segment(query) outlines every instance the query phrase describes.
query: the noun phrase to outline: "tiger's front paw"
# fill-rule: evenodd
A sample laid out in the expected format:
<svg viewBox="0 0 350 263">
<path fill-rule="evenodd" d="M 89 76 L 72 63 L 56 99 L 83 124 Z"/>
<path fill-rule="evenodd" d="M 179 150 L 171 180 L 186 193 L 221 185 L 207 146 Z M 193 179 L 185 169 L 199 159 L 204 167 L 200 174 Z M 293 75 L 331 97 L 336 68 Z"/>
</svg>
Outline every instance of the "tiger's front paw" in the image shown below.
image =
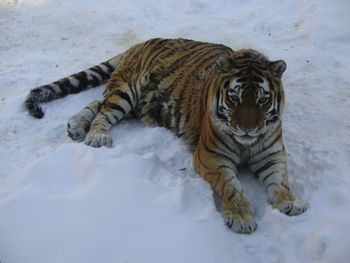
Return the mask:
<svg viewBox="0 0 350 263">
<path fill-rule="evenodd" d="M 73 117 L 68 121 L 67 125 L 67 129 L 68 135 L 72 140 L 78 141 L 82 141 L 85 139 L 88 128 L 89 130 L 90 123 L 83 119 L 78 119 Z"/>
<path fill-rule="evenodd" d="M 107 147 L 111 147 L 112 143 L 112 138 L 108 133 L 104 133 L 102 132 L 98 133 L 91 131 L 87 134 L 87 135 L 85 139 L 85 144 L 86 144 L 93 147 L 98 148 L 103 146 Z"/>
<path fill-rule="evenodd" d="M 290 216 L 297 215 L 298 215 L 306 211 L 308 207 L 308 204 L 304 201 L 300 200 L 296 200 L 296 199 L 290 190 L 285 188 L 276 188 L 269 191 L 268 192 L 268 202 L 273 206 L 271 207 L 276 208 L 283 213 Z"/>
<path fill-rule="evenodd" d="M 293 201 L 281 201 L 277 203 L 272 205 L 275 209 L 276 208 L 283 213 L 284 213 L 289 216 L 295 216 L 300 214 L 306 211 L 308 207 L 308 204 L 304 201 L 300 200 L 297 200 Z"/>
<path fill-rule="evenodd" d="M 239 233 L 250 234 L 256 230 L 257 226 L 253 212 L 247 200 L 243 199 L 238 200 L 234 200 L 227 203 L 223 203 L 222 215 L 227 226 L 233 231 Z"/>
</svg>

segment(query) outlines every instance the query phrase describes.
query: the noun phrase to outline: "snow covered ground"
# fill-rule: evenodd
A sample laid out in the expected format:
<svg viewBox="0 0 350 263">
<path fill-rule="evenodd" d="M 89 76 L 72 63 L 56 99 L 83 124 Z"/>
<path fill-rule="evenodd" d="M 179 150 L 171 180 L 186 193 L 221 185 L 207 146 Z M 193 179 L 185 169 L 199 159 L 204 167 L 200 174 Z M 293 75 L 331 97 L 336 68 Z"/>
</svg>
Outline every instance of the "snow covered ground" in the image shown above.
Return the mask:
<svg viewBox="0 0 350 263">
<path fill-rule="evenodd" d="M 103 262 L 107 263 L 156 262 L 200 262 L 204 263 L 247 262 L 299 262 L 348 263 L 350 256 L 350 70 L 350 1 L 298 0 L 293 1 L 253 0 L 182 0 L 172 1 L 136 0 L 0 0 L 0 263 Z M 211 189 L 192 169 L 190 154 L 180 140 L 163 128 L 149 128 L 136 121 L 124 121 L 112 131 L 114 142 L 112 149 L 96 149 L 71 141 L 66 134 L 67 119 L 92 100 L 101 98 L 103 86 L 44 105 L 46 116 L 41 121 L 29 117 L 21 104 L 31 88 L 50 82 L 108 59 L 136 43 L 153 37 L 180 37 L 226 44 L 234 48 L 254 48 L 274 59 L 284 59 L 288 66 L 284 79 L 287 105 L 284 117 L 284 138 L 288 154 L 291 186 L 298 197 L 309 202 L 311 208 L 299 217 L 288 217 L 266 205 L 264 188 L 245 170 L 241 176 L 247 196 L 256 211 L 258 229 L 253 235 L 241 235 L 230 232 L 225 226 L 213 203 Z"/>
</svg>

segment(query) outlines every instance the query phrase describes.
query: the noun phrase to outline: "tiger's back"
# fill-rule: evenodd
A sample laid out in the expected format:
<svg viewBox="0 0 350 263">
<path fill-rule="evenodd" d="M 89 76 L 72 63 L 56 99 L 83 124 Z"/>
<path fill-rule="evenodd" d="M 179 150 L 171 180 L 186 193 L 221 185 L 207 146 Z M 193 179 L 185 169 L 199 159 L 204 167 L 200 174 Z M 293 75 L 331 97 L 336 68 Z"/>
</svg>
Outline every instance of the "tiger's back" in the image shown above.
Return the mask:
<svg viewBox="0 0 350 263">
<path fill-rule="evenodd" d="M 125 53 L 116 72 L 111 75 L 111 78 L 107 84 L 106 95 L 106 99 L 110 98 L 109 94 L 113 94 L 118 88 L 118 83 L 122 71 L 122 78 L 129 81 L 129 86 L 135 90 L 130 99 L 137 101 L 136 106 L 133 111 L 135 116 L 148 124 L 165 127 L 170 129 L 179 136 L 184 138 L 187 142 L 194 145 L 198 139 L 199 133 L 200 120 L 197 116 L 202 116 L 203 109 L 206 105 L 206 93 L 208 90 L 208 84 L 206 82 L 215 69 L 215 61 L 221 56 L 226 56 L 233 51 L 225 46 L 217 44 L 199 42 L 191 40 L 179 39 L 153 39 L 138 45 L 134 46 Z"/>
</svg>

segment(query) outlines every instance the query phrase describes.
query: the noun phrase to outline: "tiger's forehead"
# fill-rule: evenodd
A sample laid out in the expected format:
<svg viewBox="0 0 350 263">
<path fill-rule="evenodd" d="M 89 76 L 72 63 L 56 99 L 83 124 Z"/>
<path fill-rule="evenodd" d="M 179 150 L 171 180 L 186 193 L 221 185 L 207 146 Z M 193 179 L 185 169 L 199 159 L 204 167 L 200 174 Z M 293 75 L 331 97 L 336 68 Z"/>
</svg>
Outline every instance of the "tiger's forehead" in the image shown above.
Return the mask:
<svg viewBox="0 0 350 263">
<path fill-rule="evenodd" d="M 229 87 L 230 90 L 236 91 L 239 89 L 243 90 L 246 89 L 253 87 L 261 89 L 265 92 L 269 92 L 270 91 L 270 87 L 269 83 L 267 79 L 262 77 L 258 77 L 262 80 L 258 81 L 257 81 L 245 83 L 236 78 L 231 81 Z"/>
</svg>

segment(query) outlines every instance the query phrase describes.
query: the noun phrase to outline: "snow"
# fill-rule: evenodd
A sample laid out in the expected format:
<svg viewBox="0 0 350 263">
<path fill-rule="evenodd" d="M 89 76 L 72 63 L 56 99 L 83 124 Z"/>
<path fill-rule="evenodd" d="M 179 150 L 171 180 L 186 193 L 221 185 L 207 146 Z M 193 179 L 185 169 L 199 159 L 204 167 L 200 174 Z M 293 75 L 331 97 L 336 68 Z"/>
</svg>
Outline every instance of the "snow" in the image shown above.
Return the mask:
<svg viewBox="0 0 350 263">
<path fill-rule="evenodd" d="M 350 121 L 350 85 L 349 72 L 350 58 L 350 1 L 302 0 L 291 1 L 189 0 L 165 1 L 138 0 L 74 0 L 1 0 L 0 6 L 0 263 L 88 262 L 280 262 L 292 263 L 296 262 L 347 263 L 350 255 L 348 247 L 350 240 Z M 284 81 L 287 102 L 284 118 L 284 139 L 288 155 L 291 186 L 296 195 L 310 204 L 310 208 L 305 214 L 295 217 L 285 216 L 265 203 L 266 195 L 261 185 L 243 169 L 240 177 L 247 196 L 256 211 L 258 230 L 251 235 L 240 235 L 228 231 L 214 205 L 211 189 L 192 168 L 191 155 L 184 144 L 167 130 L 155 127 L 147 127 L 135 120 L 125 121 L 112 130 L 113 148 L 96 149 L 71 141 L 66 134 L 66 120 L 90 102 L 102 97 L 103 86 L 44 105 L 46 115 L 42 120 L 31 119 L 21 104 L 31 88 L 53 81 L 108 59 L 134 44 L 153 37 L 180 37 L 225 44 L 234 48 L 254 48 L 264 53 L 274 60 L 285 59 L 287 66 Z"/>
</svg>

